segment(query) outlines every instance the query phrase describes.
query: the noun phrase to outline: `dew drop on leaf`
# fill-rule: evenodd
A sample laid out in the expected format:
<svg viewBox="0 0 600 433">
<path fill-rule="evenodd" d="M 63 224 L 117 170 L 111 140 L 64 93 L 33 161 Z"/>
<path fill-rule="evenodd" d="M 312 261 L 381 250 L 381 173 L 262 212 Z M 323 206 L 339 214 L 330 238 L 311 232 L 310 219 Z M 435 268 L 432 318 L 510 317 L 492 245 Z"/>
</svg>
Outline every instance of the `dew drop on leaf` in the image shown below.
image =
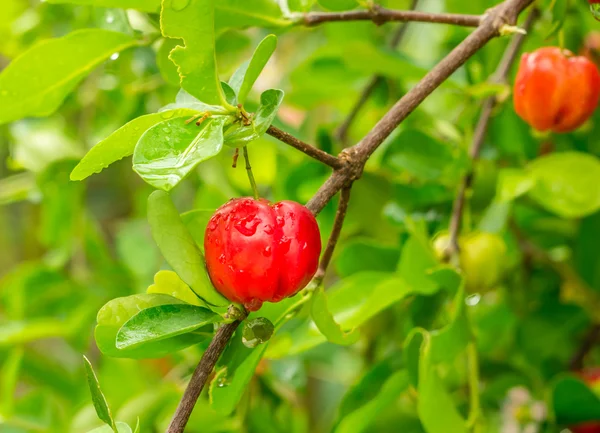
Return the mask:
<svg viewBox="0 0 600 433">
<path fill-rule="evenodd" d="M 119 53 L 113 53 L 110 57 L 110 59 L 114 61 L 115 60 L 119 58 Z"/>
</svg>

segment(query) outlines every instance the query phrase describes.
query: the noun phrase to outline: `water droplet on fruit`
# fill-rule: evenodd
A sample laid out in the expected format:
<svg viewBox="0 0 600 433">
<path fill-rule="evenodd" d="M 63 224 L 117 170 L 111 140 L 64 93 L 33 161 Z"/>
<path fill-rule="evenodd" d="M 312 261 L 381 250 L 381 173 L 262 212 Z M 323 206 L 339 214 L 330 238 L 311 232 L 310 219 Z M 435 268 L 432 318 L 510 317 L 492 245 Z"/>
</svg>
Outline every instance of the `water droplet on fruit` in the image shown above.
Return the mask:
<svg viewBox="0 0 600 433">
<path fill-rule="evenodd" d="M 305 242 L 302 247 L 302 250 L 306 250 L 307 246 L 308 246 L 307 242 Z"/>
<path fill-rule="evenodd" d="M 593 3 L 591 4 L 590 5 L 590 9 L 593 16 L 596 20 L 600 21 L 600 3 Z"/>
<path fill-rule="evenodd" d="M 180 11 L 186 8 L 189 4 L 190 0 L 172 0 L 171 4 L 171 8 L 176 11 Z"/>
<path fill-rule="evenodd" d="M 271 248 L 272 247 L 268 246 L 263 250 L 263 255 L 267 257 L 271 256 Z"/>
<path fill-rule="evenodd" d="M 285 236 L 284 236 L 280 239 L 279 244 L 281 247 L 281 252 L 284 254 L 288 252 L 290 247 L 291 241 L 291 239 L 290 239 Z"/>
<path fill-rule="evenodd" d="M 235 223 L 234 226 L 238 232 L 245 236 L 251 236 L 255 234 L 258 226 L 262 221 L 254 215 L 249 215 L 249 216 L 242 218 Z"/>
<path fill-rule="evenodd" d="M 220 277 L 217 281 L 219 285 L 223 285 L 223 281 Z"/>
<path fill-rule="evenodd" d="M 226 260 L 226 258 L 224 254 L 221 254 L 218 259 L 221 264 L 224 264 Z"/>
<path fill-rule="evenodd" d="M 273 234 L 274 230 L 272 226 L 267 224 L 267 225 L 264 226 L 263 231 L 267 234 Z"/>
<path fill-rule="evenodd" d="M 213 231 L 217 228 L 219 221 L 219 215 L 215 215 L 214 217 L 210 219 L 208 226 L 209 231 Z"/>
<path fill-rule="evenodd" d="M 285 223 L 284 218 L 281 216 L 277 216 L 276 218 L 276 222 L 278 226 L 283 227 Z"/>
</svg>

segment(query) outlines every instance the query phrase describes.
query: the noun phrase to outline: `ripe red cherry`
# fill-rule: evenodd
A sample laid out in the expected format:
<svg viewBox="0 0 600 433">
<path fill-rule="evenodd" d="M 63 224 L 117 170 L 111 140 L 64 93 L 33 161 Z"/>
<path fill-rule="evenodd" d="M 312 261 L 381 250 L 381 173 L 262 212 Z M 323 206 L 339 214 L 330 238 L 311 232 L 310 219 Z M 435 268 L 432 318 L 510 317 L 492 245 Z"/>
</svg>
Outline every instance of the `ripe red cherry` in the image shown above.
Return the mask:
<svg viewBox="0 0 600 433">
<path fill-rule="evenodd" d="M 538 131 L 568 132 L 576 129 L 584 123 L 592 114 L 597 106 L 600 95 L 600 74 L 595 64 L 583 56 L 575 56 L 571 53 L 556 47 L 543 47 L 532 53 L 527 53 L 522 56 L 514 87 L 514 104 L 517 114 Z"/>
<path fill-rule="evenodd" d="M 265 301 L 276 302 L 293 295 L 306 286 L 316 272 L 321 248 L 320 232 L 315 218 L 303 205 L 290 201 L 283 201 L 273 204 L 264 199 L 241 198 L 231 200 L 216 211 L 210 220 L 206 230 L 204 242 L 206 264 L 212 283 L 219 292 L 232 302 L 242 303 L 248 311 L 257 311 Z"/>
</svg>

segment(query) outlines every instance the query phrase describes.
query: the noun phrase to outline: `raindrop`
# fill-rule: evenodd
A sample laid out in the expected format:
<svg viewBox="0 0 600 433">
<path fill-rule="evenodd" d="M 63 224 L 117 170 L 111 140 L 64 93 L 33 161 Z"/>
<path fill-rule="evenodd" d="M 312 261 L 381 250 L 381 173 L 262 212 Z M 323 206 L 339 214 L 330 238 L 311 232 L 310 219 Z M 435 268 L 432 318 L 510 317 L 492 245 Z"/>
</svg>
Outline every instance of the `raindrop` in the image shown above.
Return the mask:
<svg viewBox="0 0 600 433">
<path fill-rule="evenodd" d="M 254 215 L 249 215 L 249 216 L 242 218 L 235 223 L 234 226 L 238 232 L 245 236 L 251 236 L 255 234 L 258 226 L 262 221 Z"/>
<path fill-rule="evenodd" d="M 208 226 L 209 231 L 214 231 L 217 227 L 220 219 L 220 215 L 216 214 L 213 218 L 210 219 Z"/>
<path fill-rule="evenodd" d="M 480 294 L 476 294 L 478 293 L 470 295 L 465 299 L 466 304 L 470 306 L 474 306 L 478 304 L 480 302 L 481 298 Z"/>
<path fill-rule="evenodd" d="M 169 134 L 171 133 L 171 129 L 168 127 L 163 127 L 162 129 L 165 134 Z"/>
<path fill-rule="evenodd" d="M 226 258 L 224 254 L 221 254 L 218 259 L 221 264 L 224 264 L 226 260 Z"/>
<path fill-rule="evenodd" d="M 184 9 L 189 5 L 190 1 L 191 0 L 172 0 L 171 4 L 171 8 L 176 11 L 180 11 Z"/>
<path fill-rule="evenodd" d="M 278 226 L 283 227 L 285 223 L 284 218 L 281 216 L 277 216 L 276 218 L 276 222 Z"/>
<path fill-rule="evenodd" d="M 110 57 L 110 59 L 114 61 L 115 60 L 119 58 L 119 53 L 113 53 Z"/>
<path fill-rule="evenodd" d="M 110 14 L 108 14 L 106 18 L 106 22 L 109 24 L 113 23 L 115 19 L 114 15 Z"/>
<path fill-rule="evenodd" d="M 171 110 L 169 111 L 165 111 L 161 112 L 161 117 L 165 119 L 169 119 L 169 118 L 173 117 L 174 113 L 175 112 Z"/>
<path fill-rule="evenodd" d="M 290 247 L 291 241 L 291 239 L 286 237 L 287 236 L 284 236 L 280 239 L 279 244 L 281 247 L 281 253 L 283 253 L 284 254 L 288 252 Z"/>
<path fill-rule="evenodd" d="M 273 234 L 274 230 L 272 226 L 270 225 L 265 225 L 263 229 L 264 233 L 269 234 Z"/>
<path fill-rule="evenodd" d="M 263 250 L 263 255 L 267 257 L 271 256 L 271 248 L 272 247 L 268 246 Z"/>
</svg>

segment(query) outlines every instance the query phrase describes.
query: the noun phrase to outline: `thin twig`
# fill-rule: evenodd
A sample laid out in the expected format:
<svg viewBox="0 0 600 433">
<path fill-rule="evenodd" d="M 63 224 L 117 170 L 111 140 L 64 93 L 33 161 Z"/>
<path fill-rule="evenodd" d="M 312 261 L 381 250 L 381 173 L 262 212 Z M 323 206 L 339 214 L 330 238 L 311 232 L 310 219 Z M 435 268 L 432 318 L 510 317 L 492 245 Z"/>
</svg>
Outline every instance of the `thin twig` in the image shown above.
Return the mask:
<svg viewBox="0 0 600 433">
<path fill-rule="evenodd" d="M 370 79 L 353 107 L 347 117 L 337 130 L 336 136 L 339 141 L 345 145 L 347 144 L 347 135 L 350 127 L 358 115 L 358 114 L 370 97 L 373 92 L 377 87 L 386 78 L 381 75 L 375 75 Z M 396 48 L 399 44 L 405 35 L 408 27 L 408 22 L 403 22 L 396 30 L 390 42 L 390 48 Z M 419 0 L 412 0 L 410 10 L 415 10 Z"/>
<path fill-rule="evenodd" d="M 271 125 L 267 130 L 266 133 L 279 140 L 293 147 L 311 157 L 335 169 L 341 168 L 342 165 L 338 158 L 326 152 L 300 140 L 293 136 Z"/>
<path fill-rule="evenodd" d="M 419 22 L 449 24 L 470 27 L 478 27 L 482 20 L 482 16 L 474 15 L 443 13 L 433 13 L 410 10 L 392 10 L 384 8 L 378 5 L 375 5 L 368 10 L 363 10 L 340 12 L 311 12 L 304 15 L 300 23 L 310 27 L 329 22 L 352 21 L 372 21 L 376 24 L 379 25 L 389 22 L 409 22 L 407 21 Z"/>
<path fill-rule="evenodd" d="M 581 343 L 577 351 L 571 360 L 569 366 L 571 371 L 577 371 L 582 369 L 584 365 L 584 360 L 587 355 L 594 347 L 599 340 L 600 342 L 600 324 L 593 324 L 586 335 L 584 339 Z"/>
<path fill-rule="evenodd" d="M 489 41 L 500 34 L 500 29 L 506 25 L 514 25 L 519 14 L 535 0 L 508 0 L 491 9 L 484 15 L 480 26 L 437 65 L 414 87 L 399 100 L 363 139 L 356 145 L 347 149 L 343 154 L 344 167 L 334 172 L 305 206 L 317 215 L 338 191 L 352 181 L 360 177 L 364 165 L 370 156 L 404 119 L 410 115 L 415 108 L 473 55 Z"/>
<path fill-rule="evenodd" d="M 168 428 L 166 433 L 182 433 L 187 423 L 195 405 L 207 380 L 220 356 L 242 320 L 247 316 L 244 311 L 243 316 L 232 322 L 221 326 L 216 333 L 201 359 L 193 374 Z"/>
<path fill-rule="evenodd" d="M 474 178 L 474 174 L 471 170 L 461 181 L 453 207 L 449 229 L 450 240 L 449 243 L 449 255 L 456 255 L 459 250 L 458 240 L 467 192 L 471 186 Z M 489 97 L 484 101 L 479 119 L 475 129 L 469 153 L 470 157 L 474 162 L 478 160 L 485 138 L 492 115 L 498 101 L 496 95 Z M 505 83 L 511 68 L 516 59 L 526 35 L 519 33 L 513 37 L 504 54 L 496 70 L 491 77 L 490 82 L 500 84 Z M 532 26 L 540 13 L 535 7 L 529 14 L 524 25 L 524 28 L 527 32 Z"/>
<path fill-rule="evenodd" d="M 336 213 L 332 230 L 320 262 L 319 267 L 314 277 L 314 281 L 320 283 L 323 279 L 332 258 L 333 254 L 341 233 L 347 211 L 350 198 L 351 186 L 347 186 L 341 190 L 338 208 Z"/>
<path fill-rule="evenodd" d="M 246 165 L 245 167 L 247 172 L 248 177 L 253 193 L 254 199 L 257 200 L 259 199 L 259 194 L 258 189 L 252 170 L 249 157 L 248 151 L 246 146 L 244 146 L 243 149 L 243 153 Z"/>
</svg>

